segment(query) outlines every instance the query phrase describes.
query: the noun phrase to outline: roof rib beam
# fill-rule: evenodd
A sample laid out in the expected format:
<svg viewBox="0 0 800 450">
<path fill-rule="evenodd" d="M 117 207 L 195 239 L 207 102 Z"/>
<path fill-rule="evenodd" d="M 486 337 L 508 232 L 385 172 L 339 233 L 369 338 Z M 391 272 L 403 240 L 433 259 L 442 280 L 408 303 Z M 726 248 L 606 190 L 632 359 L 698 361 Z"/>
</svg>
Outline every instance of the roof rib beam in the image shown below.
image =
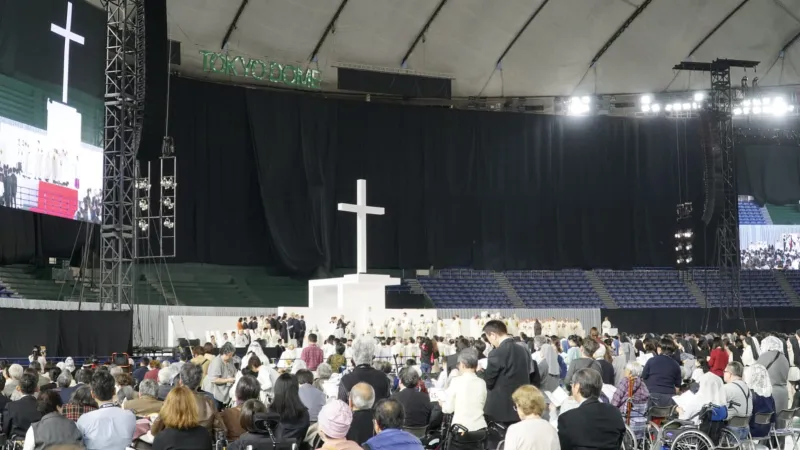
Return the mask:
<svg viewBox="0 0 800 450">
<path fill-rule="evenodd" d="M 422 40 L 425 34 L 448 0 L 440 0 L 438 5 L 428 19 L 423 27 L 417 35 L 410 47 L 407 51 L 402 59 L 401 63 L 401 67 L 405 67 L 406 63 L 408 59 L 411 55 L 418 44 L 420 40 Z"/>
<path fill-rule="evenodd" d="M 652 2 L 652 0 L 646 0 L 641 3 L 627 19 L 606 42 L 600 49 L 593 58 L 590 63 L 589 68 L 593 67 L 613 44 L 627 29 L 633 22 Z"/>
<path fill-rule="evenodd" d="M 730 12 L 708 33 L 689 53 L 685 59 L 687 60 L 690 59 L 697 50 L 704 45 L 707 40 L 711 37 L 732 17 L 746 4 L 750 1 L 748 0 L 743 0 Z"/>
<path fill-rule="evenodd" d="M 224 50 L 233 32 L 236 28 L 239 20 L 245 8 L 249 2 L 249 0 L 242 0 L 242 1 L 232 21 L 229 26 L 225 35 L 222 41 L 220 48 Z"/>
<path fill-rule="evenodd" d="M 319 52 L 327 38 L 333 31 L 337 20 L 347 4 L 349 0 L 342 0 L 334 14 L 331 18 L 324 31 L 322 35 L 318 41 L 309 57 L 309 61 L 314 62 Z"/>
<path fill-rule="evenodd" d="M 764 76 L 765 77 L 769 74 L 772 69 L 776 64 L 779 61 L 783 58 L 785 58 L 786 51 L 788 51 L 796 42 L 800 41 L 800 32 L 796 33 L 781 49 L 778 54 L 778 55 L 770 66 L 765 73 Z"/>
<path fill-rule="evenodd" d="M 545 6 L 550 0 L 543 0 L 542 2 L 531 15 L 516 34 L 511 41 L 507 46 L 498 59 L 495 67 L 499 67 L 507 54 L 515 44 L 528 27 L 539 14 Z"/>
</svg>

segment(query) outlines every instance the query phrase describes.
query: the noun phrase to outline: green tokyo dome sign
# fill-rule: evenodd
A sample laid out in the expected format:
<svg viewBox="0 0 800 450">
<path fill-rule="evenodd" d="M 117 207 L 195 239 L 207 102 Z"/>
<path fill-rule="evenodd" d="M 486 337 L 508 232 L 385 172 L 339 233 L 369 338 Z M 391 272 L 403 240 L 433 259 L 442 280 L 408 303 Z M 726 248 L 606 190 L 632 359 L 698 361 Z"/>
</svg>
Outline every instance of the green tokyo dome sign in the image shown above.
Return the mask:
<svg viewBox="0 0 800 450">
<path fill-rule="evenodd" d="M 264 80 L 289 86 L 316 89 L 320 89 L 322 75 L 319 70 L 311 69 L 305 69 L 287 64 L 282 64 L 277 62 L 239 56 L 234 57 L 223 53 L 201 50 L 200 53 L 203 57 L 203 71 L 231 76 Z"/>
</svg>

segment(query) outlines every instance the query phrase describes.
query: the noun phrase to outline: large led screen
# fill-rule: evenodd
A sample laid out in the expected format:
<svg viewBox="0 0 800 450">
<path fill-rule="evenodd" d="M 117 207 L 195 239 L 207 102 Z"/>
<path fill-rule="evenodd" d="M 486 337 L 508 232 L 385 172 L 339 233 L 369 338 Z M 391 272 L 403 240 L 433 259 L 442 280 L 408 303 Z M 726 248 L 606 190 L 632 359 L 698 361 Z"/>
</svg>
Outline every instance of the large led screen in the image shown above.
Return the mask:
<svg viewBox="0 0 800 450">
<path fill-rule="evenodd" d="M 0 205 L 63 217 L 99 222 L 102 184 L 102 146 L 105 42 L 105 12 L 83 0 L 0 0 Z"/>
</svg>

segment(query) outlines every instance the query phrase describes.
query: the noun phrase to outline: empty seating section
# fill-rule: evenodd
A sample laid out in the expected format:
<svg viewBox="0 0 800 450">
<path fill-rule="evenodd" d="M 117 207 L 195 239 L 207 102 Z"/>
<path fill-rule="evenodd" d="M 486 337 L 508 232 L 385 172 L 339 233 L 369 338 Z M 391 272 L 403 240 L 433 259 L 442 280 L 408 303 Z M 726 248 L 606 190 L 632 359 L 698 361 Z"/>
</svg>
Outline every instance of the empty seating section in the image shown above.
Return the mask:
<svg viewBox="0 0 800 450">
<path fill-rule="evenodd" d="M 742 270 L 740 278 L 740 297 L 743 306 L 764 307 L 791 306 L 791 302 L 783 290 L 772 271 L 752 270 Z M 706 296 L 708 302 L 712 307 L 721 305 L 726 299 L 725 293 L 729 284 L 723 280 L 717 272 L 713 270 L 696 269 L 693 274 L 694 281 Z"/>
<path fill-rule="evenodd" d="M 504 273 L 526 306 L 532 308 L 599 308 L 605 306 L 582 270 L 564 270 L 562 271 L 509 271 Z"/>
<path fill-rule="evenodd" d="M 763 225 L 770 224 L 769 215 L 765 208 L 760 207 L 751 201 L 738 200 L 739 221 L 740 225 Z"/>
<path fill-rule="evenodd" d="M 392 286 L 387 286 L 386 289 L 387 293 L 391 292 L 396 293 L 411 293 L 411 288 L 407 282 L 406 280 L 403 280 L 400 285 Z"/>
<path fill-rule="evenodd" d="M 499 285 L 490 271 L 483 271 L 464 269 L 447 269 L 434 276 L 422 276 L 417 279 L 438 308 L 512 308 L 513 304 Z"/>
<path fill-rule="evenodd" d="M 672 270 L 637 270 L 629 271 L 595 270 L 597 275 L 620 308 L 663 307 L 673 307 L 678 308 L 699 306 L 696 300 L 680 276 L 679 272 Z"/>
</svg>

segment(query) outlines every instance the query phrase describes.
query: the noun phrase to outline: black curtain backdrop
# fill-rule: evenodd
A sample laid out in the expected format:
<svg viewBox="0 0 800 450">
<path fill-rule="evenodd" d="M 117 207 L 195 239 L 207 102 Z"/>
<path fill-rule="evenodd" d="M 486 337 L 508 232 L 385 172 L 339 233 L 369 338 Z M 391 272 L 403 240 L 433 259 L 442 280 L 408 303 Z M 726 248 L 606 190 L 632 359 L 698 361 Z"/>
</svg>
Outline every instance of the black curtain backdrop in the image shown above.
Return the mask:
<svg viewBox="0 0 800 450">
<path fill-rule="evenodd" d="M 750 195 L 760 204 L 769 203 L 781 205 L 800 202 L 800 149 L 796 145 L 786 146 L 763 144 L 752 144 L 736 146 L 738 185 L 738 191 L 740 195 Z"/>
<path fill-rule="evenodd" d="M 735 330 L 748 330 L 752 331 L 765 330 L 772 332 L 794 333 L 798 328 L 798 322 L 800 318 L 800 308 L 784 307 L 744 308 L 745 320 L 724 318 L 720 321 L 721 308 L 702 309 L 656 308 L 628 309 L 601 309 L 601 317 L 608 317 L 613 326 L 627 333 L 695 333 L 707 331 L 720 332 L 731 332 Z M 708 322 L 708 329 L 703 328 Z"/>
<path fill-rule="evenodd" d="M 132 347 L 132 312 L 69 311 L 51 310 L 36 310 L 4 308 L 0 314 L 0 354 L 9 357 L 22 357 L 29 355 L 34 345 L 45 345 L 49 356 L 65 357 L 70 356 L 108 356 L 115 352 L 126 352 L 131 355 Z"/>
<path fill-rule="evenodd" d="M 49 257 L 68 258 L 79 261 L 84 248 L 99 249 L 99 240 L 98 225 L 10 208 L 0 207 L 0 222 L 3 226 L 0 235 L 0 264 L 24 264 L 42 262 Z M 86 244 L 87 227 L 92 227 L 91 240 L 88 247 Z"/>
<path fill-rule="evenodd" d="M 170 132 L 175 138 L 179 164 L 179 260 L 207 263 L 277 265 L 289 273 L 305 275 L 338 267 L 355 267 L 355 216 L 336 211 L 336 202 L 355 203 L 357 178 L 368 180 L 368 204 L 386 207 L 386 216 L 369 218 L 369 266 L 384 268 L 405 268 L 461 266 L 498 269 L 594 267 L 674 266 L 675 204 L 692 199 L 698 217 L 703 206 L 702 159 L 697 122 L 660 119 L 644 120 L 610 117 L 575 117 L 463 111 L 328 99 L 299 94 L 248 89 L 174 77 L 172 84 Z M 705 263 L 704 229 L 698 228 L 695 235 L 696 263 Z"/>
</svg>

